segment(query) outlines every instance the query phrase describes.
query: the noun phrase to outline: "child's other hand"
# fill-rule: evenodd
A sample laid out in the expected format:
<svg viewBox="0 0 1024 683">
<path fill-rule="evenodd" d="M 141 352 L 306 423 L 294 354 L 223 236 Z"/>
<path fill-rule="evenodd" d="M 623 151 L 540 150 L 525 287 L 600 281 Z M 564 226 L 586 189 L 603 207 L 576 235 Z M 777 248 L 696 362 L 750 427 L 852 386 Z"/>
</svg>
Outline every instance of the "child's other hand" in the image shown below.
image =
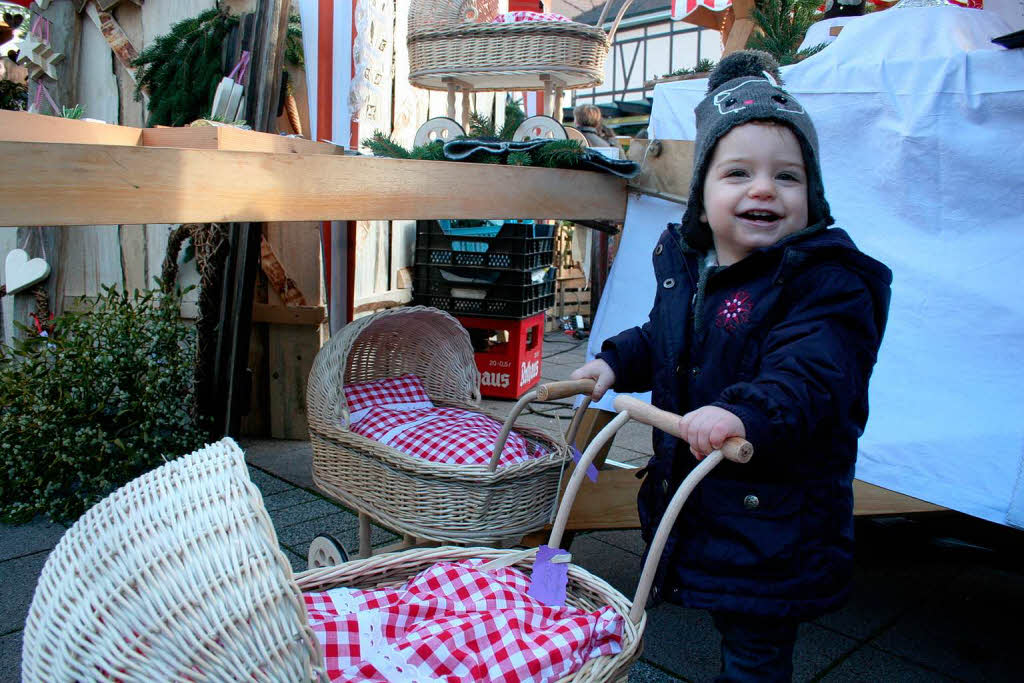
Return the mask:
<svg viewBox="0 0 1024 683">
<path fill-rule="evenodd" d="M 615 383 L 615 376 L 614 372 L 604 360 L 596 359 L 589 362 L 577 369 L 570 375 L 570 379 L 574 380 L 585 379 L 591 379 L 595 380 L 595 387 L 592 393 L 592 400 L 596 401 L 600 400 L 605 393 Z"/>
<path fill-rule="evenodd" d="M 735 437 L 746 438 L 745 427 L 739 417 L 727 410 L 714 406 L 705 406 L 688 413 L 681 418 L 681 434 L 690 446 L 691 453 L 699 460 L 704 458 L 714 450 L 720 448 L 728 438 Z"/>
</svg>

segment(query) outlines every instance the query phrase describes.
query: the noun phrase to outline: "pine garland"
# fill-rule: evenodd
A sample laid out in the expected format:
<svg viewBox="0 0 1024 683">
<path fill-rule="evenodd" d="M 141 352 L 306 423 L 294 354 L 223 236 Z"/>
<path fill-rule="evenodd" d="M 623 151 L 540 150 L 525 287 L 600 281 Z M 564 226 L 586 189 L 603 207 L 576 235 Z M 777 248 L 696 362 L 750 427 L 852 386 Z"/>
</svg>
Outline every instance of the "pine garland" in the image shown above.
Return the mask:
<svg viewBox="0 0 1024 683">
<path fill-rule="evenodd" d="M 232 27 L 238 23 L 238 17 L 217 9 L 211 9 L 173 25 L 169 33 L 159 37 L 132 62 L 137 67 L 135 99 L 140 100 L 143 88 L 149 88 L 149 125 L 181 126 L 209 115 L 214 94 L 223 75 L 222 58 L 222 46 Z"/>
<path fill-rule="evenodd" d="M 552 168 L 577 168 L 584 154 L 583 148 L 579 142 L 574 140 L 558 140 L 550 142 L 531 153 L 524 151 L 512 151 L 505 155 L 493 154 L 481 151 L 474 154 L 467 160 L 477 163 L 502 164 L 513 166 L 540 166 Z M 447 160 L 443 153 L 444 141 L 438 140 L 407 150 L 382 131 L 376 130 L 371 137 L 363 140 L 362 144 L 376 156 L 393 158 L 442 161 Z M 484 140 L 494 140 L 511 141 L 515 132 L 526 117 L 516 101 L 510 99 L 506 101 L 505 124 L 496 135 L 494 122 L 491 118 L 474 112 L 470 115 L 469 136 L 462 136 L 457 139 L 476 138 Z"/>
</svg>

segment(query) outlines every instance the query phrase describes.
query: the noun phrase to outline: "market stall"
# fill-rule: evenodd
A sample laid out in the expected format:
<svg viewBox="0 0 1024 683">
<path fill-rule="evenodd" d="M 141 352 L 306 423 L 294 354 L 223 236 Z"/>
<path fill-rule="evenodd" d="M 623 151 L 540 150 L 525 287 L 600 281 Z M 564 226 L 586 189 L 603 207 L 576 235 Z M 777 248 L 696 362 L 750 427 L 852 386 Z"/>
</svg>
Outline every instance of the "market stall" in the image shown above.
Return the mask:
<svg viewBox="0 0 1024 683">
<path fill-rule="evenodd" d="M 1018 261 L 1024 250 L 1020 225 L 1024 199 L 1018 190 L 1024 180 L 1024 150 L 1018 142 L 1024 95 L 1024 51 L 1005 49 L 989 41 L 1013 30 L 997 13 L 953 7 L 922 7 L 875 12 L 850 23 L 826 50 L 794 66 L 782 68 L 786 85 L 808 109 L 817 125 L 825 185 L 837 225 L 848 230 L 861 249 L 888 264 L 895 274 L 888 327 L 871 385 L 871 416 L 860 444 L 857 479 L 998 523 L 1024 527 L 1024 372 L 1017 356 L 1024 340 L 1024 309 L 1018 296 Z M 683 207 L 634 199 L 627 212 L 625 236 L 596 319 L 588 353 L 594 355 L 604 339 L 647 318 L 639 299 L 654 300 L 649 254 L 666 220 L 678 220 Z M 693 140 L 695 107 L 705 94 L 705 79 L 657 85 L 651 120 L 651 138 Z"/>
</svg>

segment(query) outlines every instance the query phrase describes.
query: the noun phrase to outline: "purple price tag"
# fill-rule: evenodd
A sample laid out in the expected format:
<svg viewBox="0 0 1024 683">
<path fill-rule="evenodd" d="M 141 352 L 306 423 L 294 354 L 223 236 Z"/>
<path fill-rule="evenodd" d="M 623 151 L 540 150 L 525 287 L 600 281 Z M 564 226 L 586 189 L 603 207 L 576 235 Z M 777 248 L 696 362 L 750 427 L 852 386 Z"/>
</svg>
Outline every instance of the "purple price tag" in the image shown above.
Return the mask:
<svg viewBox="0 0 1024 683">
<path fill-rule="evenodd" d="M 592 461 L 587 468 L 587 475 L 590 480 L 595 483 L 597 482 L 598 472 Z M 574 443 L 571 447 L 571 454 L 575 463 L 578 465 L 582 454 Z"/>
<path fill-rule="evenodd" d="M 552 563 L 551 559 L 556 556 L 566 554 L 567 551 L 545 545 L 540 545 L 531 573 L 531 582 L 527 594 L 542 603 L 549 606 L 565 606 L 566 594 L 568 563 Z"/>
</svg>

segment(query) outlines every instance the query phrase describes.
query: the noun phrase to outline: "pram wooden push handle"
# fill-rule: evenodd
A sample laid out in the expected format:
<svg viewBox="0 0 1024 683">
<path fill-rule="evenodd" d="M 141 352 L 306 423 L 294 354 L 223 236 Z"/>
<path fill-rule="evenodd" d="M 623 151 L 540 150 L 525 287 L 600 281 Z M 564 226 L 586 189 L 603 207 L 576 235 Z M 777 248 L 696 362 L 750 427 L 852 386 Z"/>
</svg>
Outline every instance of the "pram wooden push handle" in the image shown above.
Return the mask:
<svg viewBox="0 0 1024 683">
<path fill-rule="evenodd" d="M 523 395 L 513 407 L 506 419 L 501 432 L 495 444 L 488 466 L 491 472 L 495 471 L 508 436 L 512 429 L 516 420 L 524 408 L 534 400 L 553 400 L 581 394 L 584 396 L 582 403 L 576 410 L 566 435 L 567 444 L 573 444 L 583 414 L 590 404 L 595 382 L 589 379 L 571 381 L 559 381 L 543 384 Z"/>
<path fill-rule="evenodd" d="M 593 392 L 596 382 L 591 379 L 556 381 L 541 385 L 537 388 L 536 392 L 538 400 L 554 400 L 580 394 L 589 395 Z"/>
<path fill-rule="evenodd" d="M 744 439 L 734 437 L 727 440 L 721 449 L 714 450 L 698 464 L 681 483 L 667 506 L 650 546 L 629 614 L 631 621 L 636 625 L 641 619 L 667 539 L 684 504 L 692 491 L 711 470 L 726 458 L 741 463 L 748 462 L 753 453 L 753 446 Z M 559 547 L 572 506 L 587 470 L 596 455 L 621 427 L 631 419 L 650 425 L 679 437 L 681 416 L 660 409 L 628 396 L 618 396 L 613 405 L 619 411 L 612 421 L 596 434 L 577 463 L 561 500 L 548 544 L 552 548 Z"/>
</svg>

